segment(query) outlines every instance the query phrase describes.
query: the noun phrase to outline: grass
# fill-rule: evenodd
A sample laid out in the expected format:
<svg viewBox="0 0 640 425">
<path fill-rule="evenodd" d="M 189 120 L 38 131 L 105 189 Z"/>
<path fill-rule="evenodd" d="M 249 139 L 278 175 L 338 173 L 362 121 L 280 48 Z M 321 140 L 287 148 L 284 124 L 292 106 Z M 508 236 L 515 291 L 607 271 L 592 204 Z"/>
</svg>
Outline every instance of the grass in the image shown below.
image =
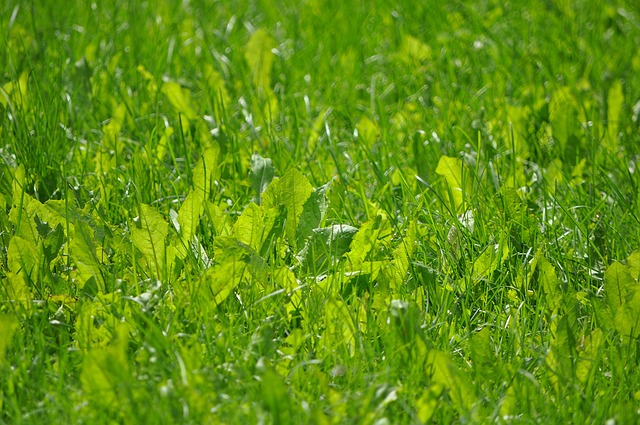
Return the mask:
<svg viewBox="0 0 640 425">
<path fill-rule="evenodd" d="M 433 2 L 282 1 L 182 2 L 108 0 L 94 3 L 4 2 L 0 10 L 0 423 L 613 423 L 636 423 L 640 409 L 640 180 L 639 176 L 640 8 L 633 1 Z"/>
</svg>

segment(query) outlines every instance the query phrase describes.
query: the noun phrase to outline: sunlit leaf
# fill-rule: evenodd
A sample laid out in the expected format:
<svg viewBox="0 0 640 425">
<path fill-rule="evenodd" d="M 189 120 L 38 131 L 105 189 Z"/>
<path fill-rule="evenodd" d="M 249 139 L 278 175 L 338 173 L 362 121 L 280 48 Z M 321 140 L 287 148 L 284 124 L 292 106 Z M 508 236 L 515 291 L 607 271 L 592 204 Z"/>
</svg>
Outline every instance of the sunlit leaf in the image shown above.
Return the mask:
<svg viewBox="0 0 640 425">
<path fill-rule="evenodd" d="M 450 193 L 454 201 L 454 205 L 456 212 L 462 205 L 463 199 L 469 195 L 471 186 L 471 176 L 464 165 L 461 159 L 442 155 L 440 158 L 437 166 L 435 172 L 445 178 Z"/>
<path fill-rule="evenodd" d="M 256 194 L 256 203 L 260 206 L 261 195 L 273 179 L 275 174 L 275 170 L 272 163 L 271 159 L 267 158 L 264 158 L 257 154 L 253 154 L 251 158 L 251 176 L 252 186 Z"/>
<path fill-rule="evenodd" d="M 98 291 L 105 291 L 105 282 L 102 273 L 102 265 L 96 254 L 96 246 L 94 242 L 94 233 L 90 226 L 80 220 L 75 227 L 75 234 L 70 244 L 70 255 L 77 268 L 78 282 L 79 289 L 83 288 L 89 279 L 95 279 Z"/>
<path fill-rule="evenodd" d="M 188 90 L 181 87 L 177 82 L 168 81 L 163 83 L 161 91 L 167 98 L 175 110 L 177 112 L 189 120 L 195 120 L 198 116 L 192 104 L 191 96 Z"/>
<path fill-rule="evenodd" d="M 258 29 L 253 33 L 248 42 L 245 52 L 245 58 L 251 72 L 253 82 L 255 86 L 264 90 L 271 90 L 271 73 L 274 57 L 272 51 L 276 46 L 275 42 L 264 29 Z"/>
<path fill-rule="evenodd" d="M 19 322 L 15 316 L 2 314 L 0 317 L 0 369 L 3 365 L 6 351 L 10 344 L 15 333 L 19 328 Z"/>
<path fill-rule="evenodd" d="M 618 133 L 620 126 L 620 121 L 622 117 L 622 111 L 624 100 L 624 94 L 622 84 L 620 80 L 615 80 L 609 89 L 607 96 L 607 130 L 608 140 L 607 147 L 612 151 L 616 151 L 618 146 Z"/>
<path fill-rule="evenodd" d="M 295 245 L 296 239 L 296 232 L 299 223 L 300 217 L 304 210 L 304 205 L 313 192 L 313 188 L 306 178 L 297 169 L 292 169 L 279 179 L 274 179 L 264 192 L 262 199 L 263 205 L 267 208 L 277 207 L 279 205 L 284 205 L 287 210 L 287 219 L 285 229 L 288 240 Z"/>
<path fill-rule="evenodd" d="M 145 204 L 140 204 L 140 214 L 138 218 L 138 226 L 134 226 L 131 230 L 131 238 L 134 245 L 142 254 L 144 267 L 149 275 L 160 279 L 165 269 L 165 243 L 168 232 L 168 224 L 161 215 L 153 208 Z"/>
<path fill-rule="evenodd" d="M 193 186 L 197 197 L 195 202 L 205 203 L 209 198 L 213 182 L 220 177 L 220 166 L 219 162 L 220 152 L 218 145 L 214 145 L 206 149 L 193 171 Z"/>
</svg>

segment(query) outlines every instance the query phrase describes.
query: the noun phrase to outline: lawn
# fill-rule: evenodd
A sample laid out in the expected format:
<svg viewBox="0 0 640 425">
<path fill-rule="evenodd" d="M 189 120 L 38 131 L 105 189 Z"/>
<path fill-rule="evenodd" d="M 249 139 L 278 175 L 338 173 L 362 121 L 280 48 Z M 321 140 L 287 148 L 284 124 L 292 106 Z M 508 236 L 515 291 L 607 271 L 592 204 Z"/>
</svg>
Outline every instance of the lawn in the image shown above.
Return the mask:
<svg viewBox="0 0 640 425">
<path fill-rule="evenodd" d="M 640 422 L 640 131 L 640 3 L 632 0 L 459 1 L 197 0 L 7 1 L 0 3 L 0 424 L 198 424 L 237 423 L 310 424 L 527 423 L 628 424 Z"/>
</svg>

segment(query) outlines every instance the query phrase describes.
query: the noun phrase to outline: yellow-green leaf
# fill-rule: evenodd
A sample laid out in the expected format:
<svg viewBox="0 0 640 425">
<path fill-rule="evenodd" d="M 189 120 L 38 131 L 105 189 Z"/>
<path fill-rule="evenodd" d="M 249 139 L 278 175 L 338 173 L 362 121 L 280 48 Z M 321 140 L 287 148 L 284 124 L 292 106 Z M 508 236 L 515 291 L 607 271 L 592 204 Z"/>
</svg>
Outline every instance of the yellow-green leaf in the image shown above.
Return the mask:
<svg viewBox="0 0 640 425">
<path fill-rule="evenodd" d="M 285 229 L 288 240 L 295 245 L 296 241 L 296 232 L 300 217 L 304 209 L 304 204 L 313 192 L 313 188 L 304 175 L 302 175 L 297 169 L 292 169 L 279 179 L 274 179 L 264 192 L 262 199 L 264 208 L 273 208 L 283 204 L 287 209 L 287 217 Z"/>
<path fill-rule="evenodd" d="M 256 87 L 260 87 L 264 90 L 271 90 L 271 73 L 274 57 L 272 49 L 276 47 L 276 43 L 268 34 L 264 29 L 258 29 L 253 33 L 248 42 L 245 54 L 245 58 L 250 69 L 253 82 Z"/>
<path fill-rule="evenodd" d="M 4 315 L 0 315 L 0 367 L 2 367 L 4 361 L 6 350 L 11 342 L 14 335 L 16 331 L 19 327 L 19 322 L 14 316 L 10 315 L 6 315 L 2 314 Z"/>
<path fill-rule="evenodd" d="M 94 243 L 94 233 L 90 226 L 82 221 L 77 221 L 75 228 L 75 234 L 70 244 L 70 255 L 77 268 L 78 280 L 78 286 L 81 290 L 92 277 L 94 279 L 98 290 L 105 291 L 105 284 L 102 272 L 101 262 L 99 260 L 96 253 L 96 247 Z"/>
<path fill-rule="evenodd" d="M 195 120 L 198 116 L 192 104 L 191 96 L 188 90 L 182 88 L 177 82 L 167 81 L 162 86 L 161 91 L 167 98 L 175 110 L 189 120 Z"/>
<path fill-rule="evenodd" d="M 459 210 L 462 205 L 464 197 L 469 195 L 471 187 L 471 177 L 461 159 L 445 156 L 441 156 L 435 171 L 438 174 L 444 177 L 454 202 L 455 211 Z"/>
<path fill-rule="evenodd" d="M 140 204 L 140 214 L 138 218 L 138 226 L 134 226 L 131 231 L 133 244 L 142 254 L 144 262 L 144 268 L 150 276 L 160 279 L 165 269 L 165 257 L 166 259 L 165 244 L 166 238 L 168 234 L 168 224 L 161 215 L 151 207 L 145 204 Z"/>
</svg>

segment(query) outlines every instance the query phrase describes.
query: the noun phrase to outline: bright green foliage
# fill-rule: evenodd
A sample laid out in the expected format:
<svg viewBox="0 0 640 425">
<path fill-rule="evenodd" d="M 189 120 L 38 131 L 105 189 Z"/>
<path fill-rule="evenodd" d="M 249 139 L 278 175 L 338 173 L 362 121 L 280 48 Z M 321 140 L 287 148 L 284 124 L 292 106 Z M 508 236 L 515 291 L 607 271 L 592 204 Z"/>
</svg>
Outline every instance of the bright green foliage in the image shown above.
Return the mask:
<svg viewBox="0 0 640 425">
<path fill-rule="evenodd" d="M 150 206 L 143 204 L 140 207 L 140 213 L 134 227 L 131 230 L 131 239 L 134 245 L 141 253 L 143 262 L 142 263 L 143 270 L 151 277 L 161 279 L 167 265 L 166 256 L 166 240 L 168 233 L 168 224 L 162 216 Z"/>
<path fill-rule="evenodd" d="M 458 211 L 462 206 L 464 198 L 469 195 L 471 186 L 470 176 L 463 163 L 460 159 L 446 156 L 443 155 L 439 160 L 435 172 L 445 178 L 448 190 L 448 195 L 452 200 L 453 211 Z"/>
<path fill-rule="evenodd" d="M 300 218 L 303 213 L 306 202 L 313 193 L 313 188 L 306 178 L 297 169 L 292 169 L 281 178 L 273 180 L 264 192 L 262 196 L 262 202 L 265 208 L 274 208 L 282 204 L 286 208 L 287 214 L 287 218 L 285 228 L 286 235 L 291 244 L 295 244 L 298 227 L 300 224 L 304 227 L 303 233 L 309 233 L 306 229 L 310 227 L 309 222 L 301 222 Z M 311 204 L 309 208 L 315 208 Z"/>
<path fill-rule="evenodd" d="M 90 279 L 93 279 L 93 283 L 99 291 L 105 291 L 105 282 L 102 273 L 101 265 L 96 253 L 97 251 L 94 242 L 94 234 L 92 229 L 85 222 L 78 222 L 75 226 L 75 235 L 70 244 L 71 257 L 77 268 L 77 285 L 79 289 L 82 289 Z"/>
<path fill-rule="evenodd" d="M 245 58 L 249 66 L 253 82 L 256 88 L 264 90 L 268 90 L 272 87 L 271 80 L 271 75 L 274 59 L 272 49 L 276 47 L 275 41 L 270 37 L 264 29 L 257 29 L 251 36 L 247 44 L 245 54 Z"/>
<path fill-rule="evenodd" d="M 0 424 L 279 423 L 289 424 L 550 423 L 640 423 L 640 155 L 640 10 L 633 0 L 476 1 L 460 2 L 284 0 L 168 1 L 23 2 L 7 0 L 0 9 Z"/>
</svg>

